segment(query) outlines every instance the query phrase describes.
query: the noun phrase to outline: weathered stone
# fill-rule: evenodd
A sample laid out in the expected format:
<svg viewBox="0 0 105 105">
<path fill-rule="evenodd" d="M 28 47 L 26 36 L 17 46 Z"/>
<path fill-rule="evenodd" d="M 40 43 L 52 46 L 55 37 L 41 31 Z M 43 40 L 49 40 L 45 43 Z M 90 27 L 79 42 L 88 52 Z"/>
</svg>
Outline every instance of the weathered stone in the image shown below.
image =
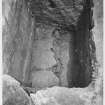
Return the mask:
<svg viewBox="0 0 105 105">
<path fill-rule="evenodd" d="M 55 76 L 53 72 L 49 71 L 35 71 L 33 72 L 32 73 L 32 87 L 38 89 L 40 89 L 53 86 L 59 85 L 59 79 Z"/>
<path fill-rule="evenodd" d="M 45 25 L 43 25 L 39 27 L 36 30 L 36 41 L 34 43 L 33 50 L 32 63 L 33 61 L 32 66 L 32 70 L 36 71 L 40 69 L 41 70 L 47 70 L 45 69 L 49 70 L 49 69 L 55 73 L 61 81 L 61 86 L 68 86 L 67 74 L 68 68 L 68 61 L 70 60 L 72 63 L 72 45 L 73 41 L 72 40 L 72 35 L 74 34 L 66 32 L 65 32 L 61 34 L 58 30 L 56 30 L 52 27 Z M 69 59 L 69 55 L 70 53 L 70 57 Z M 56 68 L 52 68 L 54 67 L 56 66 Z M 54 69 L 56 70 L 53 70 Z"/>
<path fill-rule="evenodd" d="M 2 1 L 3 3 L 3 65 L 4 63 L 3 72 L 5 73 L 9 73 L 9 75 L 10 75 L 21 81 L 23 80 L 28 73 L 29 75 L 29 73 L 26 69 L 30 70 L 29 65 L 30 62 L 31 48 L 28 47 L 33 46 L 29 43 L 32 43 L 32 40 L 30 40 L 31 35 L 33 35 L 33 28 L 34 28 L 32 24 L 33 24 L 32 18 L 29 13 L 27 8 L 25 0 L 4 0 Z M 28 64 L 27 62 L 28 60 Z"/>
<path fill-rule="evenodd" d="M 52 87 L 54 88 L 49 88 L 45 90 L 41 90 L 36 93 L 37 94 L 32 94 L 30 95 L 35 105 L 92 105 L 91 102 L 93 100 L 91 100 L 93 96 L 94 93 L 93 92 L 89 92 L 88 89 L 76 88 L 78 89 L 74 88 L 70 89 L 71 88 L 59 87 Z"/>
<path fill-rule="evenodd" d="M 61 78 L 61 82 L 62 86 L 68 86 L 68 78 L 67 75 L 68 77 L 67 73 L 72 71 L 71 70 L 71 68 L 69 71 L 68 66 L 69 60 L 72 64 L 73 49 L 73 42 L 72 38 L 73 34 L 72 33 L 68 33 L 67 32 L 66 37 L 62 44 L 61 49 L 61 59 L 63 66 L 62 72 L 60 78 Z M 71 67 L 71 64 L 69 64 L 69 67 Z"/>
<path fill-rule="evenodd" d="M 18 86 L 20 85 L 20 83 L 12 77 L 10 75 L 4 74 L 2 80 L 3 78 L 3 84 L 6 85 L 4 84 L 9 85 L 14 85 L 14 84 Z"/>
<path fill-rule="evenodd" d="M 61 0 L 52 0 L 42 1 L 38 1 L 32 0 L 30 3 L 31 12 L 33 16 L 35 16 L 38 23 L 53 24 L 59 24 L 63 26 L 63 25 L 66 26 L 76 25 L 79 19 L 79 15 L 80 17 L 82 10 L 83 12 L 83 8 L 85 4 L 84 0 L 65 0 L 67 1 Z"/>
<path fill-rule="evenodd" d="M 69 32 L 62 32 L 60 33 L 59 31 L 55 31 L 54 35 L 52 36 L 54 37 L 53 44 L 53 48 L 54 58 L 56 59 L 57 63 L 55 73 L 58 75 L 59 74 L 58 78 L 59 76 L 60 80 L 60 85 L 63 86 L 68 86 L 68 82 L 67 73 L 72 71 L 69 70 L 68 72 L 68 63 L 69 61 L 72 62 L 72 57 L 73 53 L 72 49 L 73 51 L 72 47 L 73 49 L 73 42 L 72 38 L 73 34 L 72 32 L 67 33 Z M 71 64 L 70 65 L 71 67 Z"/>
<path fill-rule="evenodd" d="M 12 77 L 8 75 L 3 75 L 3 105 L 32 105 L 31 102 L 31 100 L 27 94 L 21 87 L 19 82 L 17 81 Z"/>
<path fill-rule="evenodd" d="M 46 70 L 47 68 L 51 67 L 56 64 L 56 60 L 54 59 L 54 55 L 52 51 L 51 50 L 52 46 L 53 47 L 52 45 L 53 41 L 52 35 L 53 29 L 54 31 L 53 27 L 45 26 L 43 27 L 38 27 L 36 30 L 36 35 L 37 39 L 34 43 L 33 50 L 33 54 L 32 61 L 33 59 L 32 68 L 35 67 Z"/>
</svg>

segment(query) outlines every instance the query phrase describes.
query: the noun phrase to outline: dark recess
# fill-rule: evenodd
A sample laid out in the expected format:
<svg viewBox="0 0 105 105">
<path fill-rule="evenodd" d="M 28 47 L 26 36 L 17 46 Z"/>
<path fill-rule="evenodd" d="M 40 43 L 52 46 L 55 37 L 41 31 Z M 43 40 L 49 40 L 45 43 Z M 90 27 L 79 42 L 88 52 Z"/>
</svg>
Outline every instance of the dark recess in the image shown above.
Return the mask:
<svg viewBox="0 0 105 105">
<path fill-rule="evenodd" d="M 68 71 L 67 75 L 68 79 L 69 87 L 85 87 L 89 85 L 92 81 L 94 77 L 92 75 L 94 71 L 94 68 L 92 66 L 92 61 L 94 61 L 94 62 L 93 66 L 95 64 L 96 60 L 95 53 L 95 49 L 96 51 L 94 40 L 92 39 L 93 35 L 91 30 L 94 26 L 93 17 L 92 19 L 93 13 L 93 9 L 92 11 L 93 4 L 92 0 L 86 0 L 86 2 L 84 8 L 84 9 L 79 19 L 77 27 L 75 31 L 74 30 L 73 40 L 74 44 L 73 42 L 73 55 L 72 68 L 70 65 L 71 62 L 68 63 Z M 91 49 L 90 47 L 91 45 Z"/>
</svg>

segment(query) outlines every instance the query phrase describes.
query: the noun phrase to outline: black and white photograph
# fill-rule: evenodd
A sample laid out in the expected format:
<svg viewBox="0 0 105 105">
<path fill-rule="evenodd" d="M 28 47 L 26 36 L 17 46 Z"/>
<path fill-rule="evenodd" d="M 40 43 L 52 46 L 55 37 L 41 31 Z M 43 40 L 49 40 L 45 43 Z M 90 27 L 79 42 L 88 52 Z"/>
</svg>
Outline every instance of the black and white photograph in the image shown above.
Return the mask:
<svg viewBox="0 0 105 105">
<path fill-rule="evenodd" d="M 1 0 L 2 8 L 2 41 L 2 88 L 2 105 L 104 105 L 103 100 L 103 86 L 103 73 L 104 69 L 103 42 L 104 37 L 103 32 L 103 4 L 104 0 Z"/>
</svg>

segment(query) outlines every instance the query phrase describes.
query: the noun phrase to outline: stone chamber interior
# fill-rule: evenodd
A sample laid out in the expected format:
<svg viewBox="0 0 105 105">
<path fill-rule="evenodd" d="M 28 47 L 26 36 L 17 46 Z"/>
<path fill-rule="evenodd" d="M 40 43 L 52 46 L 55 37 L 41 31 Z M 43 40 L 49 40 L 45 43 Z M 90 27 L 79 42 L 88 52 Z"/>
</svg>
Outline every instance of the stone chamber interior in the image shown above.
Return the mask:
<svg viewBox="0 0 105 105">
<path fill-rule="evenodd" d="M 3 46 L 4 55 L 3 59 L 5 63 L 4 71 L 3 72 L 8 74 L 12 76 L 22 83 L 22 85 L 29 87 L 41 89 L 42 88 L 54 86 L 56 85 L 66 87 L 86 87 L 94 80 L 95 76 L 93 75 L 95 68 L 96 59 L 95 50 L 96 50 L 94 41 L 93 37 L 92 28 L 94 27 L 93 14 L 93 4 L 92 0 L 76 0 L 61 0 L 57 0 L 59 1 L 53 0 L 15 0 L 16 2 L 11 3 L 12 6 L 9 11 L 9 15 L 5 18 L 6 20 L 6 26 L 3 33 L 3 39 L 7 38 L 6 42 L 4 39 Z M 68 9 L 70 10 L 65 10 Z"/>
</svg>

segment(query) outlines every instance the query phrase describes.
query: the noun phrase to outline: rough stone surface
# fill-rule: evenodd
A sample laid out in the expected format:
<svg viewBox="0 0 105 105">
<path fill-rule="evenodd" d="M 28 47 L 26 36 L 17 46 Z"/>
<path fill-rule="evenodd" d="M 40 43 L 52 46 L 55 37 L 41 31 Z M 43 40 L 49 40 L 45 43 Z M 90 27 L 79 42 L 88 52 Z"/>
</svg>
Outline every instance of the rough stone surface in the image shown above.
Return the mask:
<svg viewBox="0 0 105 105">
<path fill-rule="evenodd" d="M 83 88 L 85 89 L 77 88 L 78 89 L 74 88 L 70 89 L 71 88 L 59 87 L 52 87 L 54 88 L 49 88 L 45 90 L 41 90 L 39 91 L 35 94 L 31 94 L 31 97 L 35 105 L 94 105 L 92 104 L 91 104 L 92 98 L 94 95 L 94 93 L 88 91 L 88 89 Z"/>
<path fill-rule="evenodd" d="M 31 100 L 27 94 L 20 86 L 19 81 L 18 83 L 15 79 L 8 75 L 3 75 L 3 105 L 32 105 L 31 102 Z"/>
<path fill-rule="evenodd" d="M 34 43 L 33 50 L 33 54 L 32 61 L 33 59 L 32 68 L 34 67 L 39 68 L 45 70 L 50 67 L 51 67 L 56 64 L 56 60 L 54 59 L 54 55 L 52 51 L 51 52 L 51 48 L 54 46 L 52 46 L 53 40 L 52 36 L 51 36 L 54 29 L 52 28 L 54 27 L 44 26 L 45 27 L 40 27 L 36 29 L 36 36 L 37 38 L 35 42 Z"/>
<path fill-rule="evenodd" d="M 73 41 L 72 40 L 72 35 L 74 34 L 66 32 L 62 33 L 61 33 L 55 29 L 53 28 L 55 27 L 48 26 L 46 25 L 42 26 L 44 25 L 40 26 L 40 27 L 36 29 L 36 39 L 34 43 L 33 49 L 32 62 L 32 71 L 43 70 L 47 70 L 52 71 L 57 75 L 60 80 L 60 85 L 63 86 L 68 86 L 67 74 L 68 68 L 68 61 L 71 61 L 72 63 L 72 45 Z M 70 59 L 69 57 L 70 55 Z"/>
<path fill-rule="evenodd" d="M 72 35 L 74 34 L 66 32 L 62 33 L 61 33 L 58 31 L 56 31 L 54 35 L 52 36 L 54 36 L 53 45 L 54 58 L 56 59 L 57 65 L 56 65 L 57 67 L 55 71 L 55 74 L 58 73 L 58 76 L 60 80 L 60 85 L 63 86 L 68 86 L 67 73 L 68 69 L 68 65 L 69 59 L 72 63 L 72 58 L 71 60 L 72 54 Z"/>
<path fill-rule="evenodd" d="M 27 10 L 26 3 L 25 5 L 25 0 L 20 0 L 22 1 L 16 0 L 3 0 L 3 32 L 3 66 L 3 73 L 9 73 L 9 75 L 10 75 L 21 81 L 23 80 L 23 75 L 25 74 L 26 76 L 25 71 L 26 69 L 24 70 L 26 59 L 27 58 L 28 46 L 30 42 L 29 40 L 32 33 L 32 29 L 34 28 L 32 25 L 32 19 Z M 31 67 L 28 64 L 26 65 L 29 67 Z M 28 71 L 27 73 L 29 74 Z M 29 69 L 28 67 L 27 69 Z"/>
<path fill-rule="evenodd" d="M 45 2 L 41 1 L 30 1 L 30 3 L 26 3 L 25 0 L 21 0 L 21 2 L 18 0 L 12 1 L 8 0 L 10 1 L 5 0 L 3 7 L 5 10 L 3 16 L 4 25 L 3 29 L 3 45 L 4 49 L 3 51 L 4 55 L 3 58 L 4 62 L 3 62 L 5 67 L 8 67 L 3 71 L 7 70 L 6 73 L 8 73 L 12 76 L 21 81 L 25 80 L 25 82 L 29 82 L 27 81 L 29 78 L 31 70 L 33 71 L 33 69 L 37 71 L 36 69 L 45 70 L 49 70 L 54 71 L 55 74 L 57 74 L 60 80 L 61 84 L 61 86 L 68 86 L 67 76 L 68 66 L 67 67 L 68 61 L 72 62 L 70 55 L 72 58 L 72 46 L 71 42 L 69 45 L 69 38 L 73 35 L 70 33 L 71 34 L 65 33 L 61 34 L 60 31 L 65 31 L 63 30 L 70 28 L 69 32 L 72 28 L 71 25 L 76 25 L 79 17 L 80 16 L 82 11 L 83 11 L 84 1 L 82 0 L 78 0 L 78 2 L 75 1 L 77 0 L 71 1 L 65 1 L 61 0 L 55 1 L 57 0 L 52 0 L 52 1 L 55 5 L 54 9 L 49 5 L 52 4 L 50 0 Z M 33 20 L 32 22 L 31 12 L 37 12 L 32 14 L 36 15 L 35 16 L 35 26 L 32 26 Z M 29 40 L 31 35 L 33 31 L 34 28 L 34 38 L 32 39 L 36 39 L 33 42 Z M 44 24 L 41 20 L 43 18 L 47 19 L 49 24 Z M 54 16 L 54 20 L 58 20 L 57 21 L 53 21 L 54 24 L 60 24 L 56 26 L 55 25 L 51 25 L 53 19 L 52 15 Z M 59 31 L 58 32 L 58 35 L 53 36 L 55 30 Z M 33 44 L 30 46 L 34 49 L 28 48 L 30 42 Z M 37 17 L 39 17 L 40 22 L 38 22 L 38 21 Z M 28 7 L 29 5 L 33 7 L 32 8 Z M 38 11 L 40 16 L 37 16 Z M 45 14 L 41 14 L 41 10 L 43 13 Z M 39 6 L 42 5 L 42 8 Z M 29 10 L 31 11 L 29 14 Z M 41 4 L 46 4 L 44 5 Z M 55 40 L 55 45 L 54 43 Z M 30 57 L 27 56 L 32 56 Z M 55 70 L 52 69 L 54 68 Z"/>
<path fill-rule="evenodd" d="M 96 54 L 98 62 L 101 67 L 103 66 L 103 0 L 92 0 L 94 1 L 93 16 L 95 25 L 93 29 L 94 34 L 94 38 L 96 46 L 96 47 L 97 51 L 96 49 Z"/>
<path fill-rule="evenodd" d="M 64 86 L 68 87 L 68 80 L 67 73 L 70 72 L 71 72 L 68 68 L 68 62 L 72 62 L 73 50 L 72 52 L 73 48 L 72 50 L 73 46 L 73 42 L 72 39 L 73 33 L 68 33 L 64 34 L 65 35 L 61 38 L 63 39 L 61 46 L 61 59 L 60 57 L 62 64 L 62 71 L 60 76 L 61 80 L 61 85 Z M 71 63 L 69 63 L 69 67 L 71 67 Z"/>
<path fill-rule="evenodd" d="M 38 23 L 52 24 L 56 25 L 55 24 L 63 25 L 61 26 L 65 25 L 66 26 L 76 25 L 79 19 L 79 15 L 80 17 L 82 10 L 83 12 L 83 7 L 85 4 L 84 0 L 68 0 L 70 1 L 66 0 L 67 1 L 61 0 L 57 0 L 37 1 L 32 0 L 30 3 L 29 7 L 31 8 L 32 15 L 35 16 Z"/>
<path fill-rule="evenodd" d="M 94 21 L 95 27 L 94 25 L 93 32 L 95 34 L 93 34 L 96 46 L 96 55 L 99 67 L 98 65 L 98 76 L 96 81 L 95 88 L 96 89 L 98 93 L 97 93 L 98 95 L 94 98 L 96 98 L 95 103 L 95 105 L 103 105 L 103 70 L 104 72 L 103 65 L 103 4 L 104 0 L 93 0 L 94 2 L 93 15 Z"/>
<path fill-rule="evenodd" d="M 55 86 L 59 85 L 59 79 L 55 76 L 53 72 L 49 71 L 36 71 L 32 73 L 32 86 L 33 88 L 40 89 L 48 87 Z"/>
</svg>

